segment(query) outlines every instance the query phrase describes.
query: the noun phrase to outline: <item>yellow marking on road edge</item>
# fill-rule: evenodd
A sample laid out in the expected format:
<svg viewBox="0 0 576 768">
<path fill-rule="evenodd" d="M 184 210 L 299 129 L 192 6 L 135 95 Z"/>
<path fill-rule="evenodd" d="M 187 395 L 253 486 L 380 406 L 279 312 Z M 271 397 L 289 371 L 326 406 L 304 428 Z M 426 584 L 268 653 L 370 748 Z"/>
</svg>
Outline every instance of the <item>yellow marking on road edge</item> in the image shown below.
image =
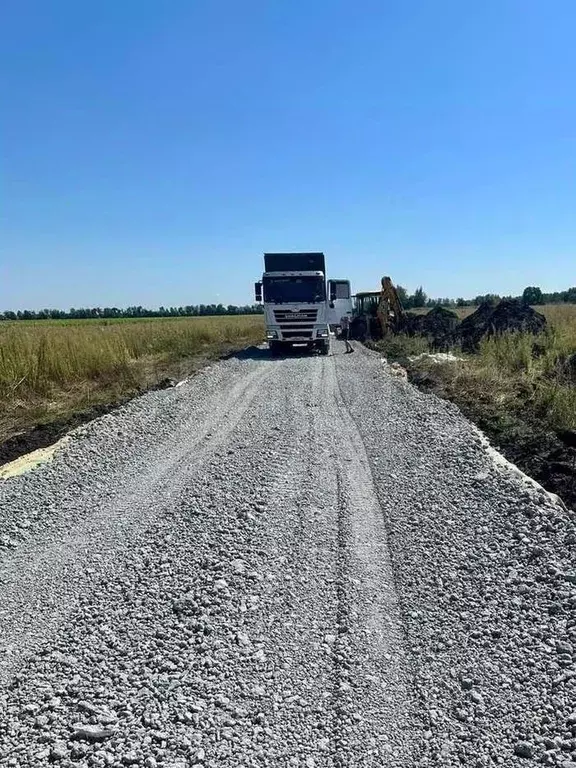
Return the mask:
<svg viewBox="0 0 576 768">
<path fill-rule="evenodd" d="M 0 467 L 0 480 L 5 480 L 12 477 L 22 475 L 33 470 L 42 465 L 51 461 L 58 450 L 59 450 L 69 441 L 69 437 L 65 436 L 54 444 L 45 448 L 38 449 L 16 459 Z"/>
</svg>

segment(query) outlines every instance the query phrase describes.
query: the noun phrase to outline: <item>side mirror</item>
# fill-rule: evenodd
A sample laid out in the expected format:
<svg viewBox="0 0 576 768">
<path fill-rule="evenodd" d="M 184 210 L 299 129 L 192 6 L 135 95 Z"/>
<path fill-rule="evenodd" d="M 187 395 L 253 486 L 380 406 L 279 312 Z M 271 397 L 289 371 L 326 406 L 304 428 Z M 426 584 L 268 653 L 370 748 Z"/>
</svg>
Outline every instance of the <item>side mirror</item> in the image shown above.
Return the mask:
<svg viewBox="0 0 576 768">
<path fill-rule="evenodd" d="M 329 288 L 329 298 L 331 303 L 333 303 L 336 299 L 336 287 L 334 283 L 330 283 Z"/>
<path fill-rule="evenodd" d="M 262 301 L 262 282 L 256 282 L 255 285 L 255 299 L 257 303 L 261 303 Z"/>
</svg>

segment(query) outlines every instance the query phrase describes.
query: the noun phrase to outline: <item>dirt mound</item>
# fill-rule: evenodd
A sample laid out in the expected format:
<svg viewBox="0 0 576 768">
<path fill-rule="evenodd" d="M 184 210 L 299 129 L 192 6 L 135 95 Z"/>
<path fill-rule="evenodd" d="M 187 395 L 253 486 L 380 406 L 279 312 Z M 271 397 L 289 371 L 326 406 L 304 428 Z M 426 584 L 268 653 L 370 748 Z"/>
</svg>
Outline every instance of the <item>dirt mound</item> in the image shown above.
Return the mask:
<svg viewBox="0 0 576 768">
<path fill-rule="evenodd" d="M 418 314 L 411 312 L 406 312 L 406 328 L 407 332 L 411 335 L 416 335 L 422 333 L 424 325 L 425 314 Z"/>
<path fill-rule="evenodd" d="M 413 335 L 422 335 L 428 337 L 431 347 L 436 350 L 447 350 L 454 344 L 457 339 L 457 333 L 459 325 L 459 320 L 457 314 L 443 307 L 437 306 L 424 315 L 417 315 L 410 312 L 408 316 L 409 332 Z"/>
<path fill-rule="evenodd" d="M 459 333 L 463 350 L 471 352 L 477 350 L 480 340 L 485 337 L 499 334 L 509 331 L 525 332 L 537 334 L 544 330 L 546 323 L 545 317 L 521 301 L 514 299 L 504 299 L 494 306 L 487 302 L 480 305 L 477 310 L 460 324 Z"/>
<path fill-rule="evenodd" d="M 544 330 L 546 324 L 546 320 L 544 316 L 534 310 L 529 306 L 518 300 L 502 300 L 494 309 L 491 319 L 491 328 L 493 333 L 501 333 L 507 331 L 518 331 L 536 334 Z"/>
</svg>

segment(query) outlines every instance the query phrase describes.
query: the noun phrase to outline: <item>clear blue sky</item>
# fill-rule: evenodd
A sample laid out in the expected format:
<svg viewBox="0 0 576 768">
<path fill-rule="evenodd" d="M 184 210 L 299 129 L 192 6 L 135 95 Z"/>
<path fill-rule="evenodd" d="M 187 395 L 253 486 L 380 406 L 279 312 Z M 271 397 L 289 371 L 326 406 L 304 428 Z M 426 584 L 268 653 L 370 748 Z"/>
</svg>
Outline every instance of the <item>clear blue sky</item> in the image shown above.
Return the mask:
<svg viewBox="0 0 576 768">
<path fill-rule="evenodd" d="M 356 289 L 375 287 L 383 273 L 412 290 L 421 282 L 434 297 L 517 292 L 529 283 L 556 290 L 576 283 L 576 3 L 571 0 L 293 0 L 284 3 L 270 0 L 4 0 L 0 20 L 2 83 L 0 309 L 139 304 L 147 305 L 250 301 L 265 250 L 325 250 L 333 277 L 350 277 Z"/>
</svg>

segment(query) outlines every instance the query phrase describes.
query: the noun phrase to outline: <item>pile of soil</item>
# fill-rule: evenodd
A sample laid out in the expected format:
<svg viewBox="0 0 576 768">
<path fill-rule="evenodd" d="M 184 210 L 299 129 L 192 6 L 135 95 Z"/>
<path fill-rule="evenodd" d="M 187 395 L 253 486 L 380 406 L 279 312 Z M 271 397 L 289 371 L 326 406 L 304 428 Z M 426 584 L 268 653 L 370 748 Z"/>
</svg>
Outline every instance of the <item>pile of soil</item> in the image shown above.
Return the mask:
<svg viewBox="0 0 576 768">
<path fill-rule="evenodd" d="M 489 321 L 495 309 L 495 305 L 490 302 L 486 301 L 481 303 L 476 311 L 467 317 L 460 323 L 459 334 L 463 350 L 466 351 L 474 351 L 477 347 L 479 342 L 486 332 L 489 325 Z"/>
<path fill-rule="evenodd" d="M 495 306 L 487 302 L 482 303 L 474 313 L 461 322 L 459 329 L 459 335 L 463 351 L 471 352 L 476 351 L 481 340 L 486 337 L 503 333 L 507 331 L 526 332 L 535 335 L 543 331 L 546 326 L 546 318 L 526 304 L 519 300 L 513 299 L 503 299 Z"/>
<path fill-rule="evenodd" d="M 446 351 L 456 343 L 458 336 L 459 320 L 457 314 L 445 308 L 437 306 L 424 315 L 417 315 L 413 313 L 408 313 L 408 332 L 412 335 L 422 335 L 427 337 L 432 348 L 436 351 Z"/>
</svg>

